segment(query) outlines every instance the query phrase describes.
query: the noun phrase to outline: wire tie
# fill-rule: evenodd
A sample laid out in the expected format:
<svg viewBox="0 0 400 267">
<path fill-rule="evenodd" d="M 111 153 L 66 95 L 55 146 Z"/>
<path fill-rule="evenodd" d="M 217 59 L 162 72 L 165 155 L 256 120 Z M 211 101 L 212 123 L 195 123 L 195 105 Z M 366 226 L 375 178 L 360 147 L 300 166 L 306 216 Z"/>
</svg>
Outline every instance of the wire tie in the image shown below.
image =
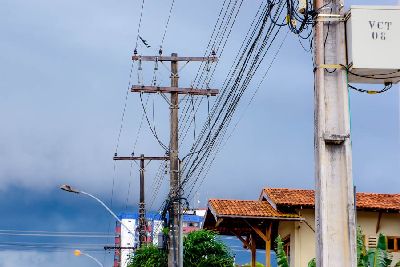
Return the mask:
<svg viewBox="0 0 400 267">
<path fill-rule="evenodd" d="M 317 68 L 330 69 L 339 69 L 343 68 L 343 66 L 339 64 L 320 64 L 322 65 L 318 65 Z"/>
</svg>

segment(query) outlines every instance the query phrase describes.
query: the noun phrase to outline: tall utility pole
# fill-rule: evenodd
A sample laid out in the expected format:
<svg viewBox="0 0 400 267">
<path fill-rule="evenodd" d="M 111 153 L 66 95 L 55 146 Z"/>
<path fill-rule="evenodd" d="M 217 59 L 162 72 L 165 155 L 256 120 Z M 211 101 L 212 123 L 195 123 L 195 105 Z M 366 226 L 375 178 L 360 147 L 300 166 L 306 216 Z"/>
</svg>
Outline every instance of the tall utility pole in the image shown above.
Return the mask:
<svg viewBox="0 0 400 267">
<path fill-rule="evenodd" d="M 317 267 L 356 267 L 356 238 L 355 209 L 352 170 L 352 153 L 350 135 L 350 129 L 349 108 L 346 71 L 341 65 L 346 65 L 346 61 L 343 0 L 315 0 L 315 10 L 319 10 L 315 27 L 315 90 L 314 94 L 315 100 L 315 133 L 314 137 L 315 149 L 315 161 L 316 193 L 315 197 L 317 250 Z"/>
<path fill-rule="evenodd" d="M 171 87 L 166 87 L 148 86 L 134 85 L 131 91 L 142 93 L 170 93 L 171 95 L 169 103 L 170 107 L 170 141 L 169 148 L 170 170 L 170 191 L 169 196 L 172 203 L 169 213 L 169 237 L 168 266 L 173 267 L 183 267 L 182 225 L 181 218 L 182 213 L 181 202 L 180 171 L 179 164 L 178 135 L 179 131 L 178 122 L 179 100 L 179 94 L 184 94 L 210 96 L 215 96 L 219 90 L 210 89 L 178 88 L 178 82 L 179 78 L 178 71 L 178 62 L 182 61 L 187 63 L 192 61 L 205 62 L 217 62 L 216 56 L 206 57 L 178 57 L 177 53 L 172 53 L 170 57 L 166 56 L 140 56 L 134 55 L 131 60 L 138 61 L 169 61 L 171 64 Z"/>
<path fill-rule="evenodd" d="M 140 157 L 133 157 L 135 156 L 127 157 L 121 157 L 115 156 L 114 155 L 113 160 L 123 160 L 140 161 L 140 187 L 139 210 L 139 247 L 143 245 L 146 241 L 146 221 L 145 198 L 145 189 L 144 182 L 145 162 L 146 160 L 150 161 L 155 160 L 165 160 L 163 161 L 169 160 L 169 157 L 145 157 L 144 154 L 141 154 Z"/>
</svg>

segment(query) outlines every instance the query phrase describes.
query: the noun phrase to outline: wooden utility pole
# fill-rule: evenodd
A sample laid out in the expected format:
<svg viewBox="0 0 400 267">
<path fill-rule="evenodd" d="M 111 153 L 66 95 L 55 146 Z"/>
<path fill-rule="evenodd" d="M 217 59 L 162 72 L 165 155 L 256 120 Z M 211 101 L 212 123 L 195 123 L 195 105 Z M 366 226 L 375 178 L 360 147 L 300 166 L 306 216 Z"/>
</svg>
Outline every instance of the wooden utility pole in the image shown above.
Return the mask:
<svg viewBox="0 0 400 267">
<path fill-rule="evenodd" d="M 170 141 L 169 148 L 170 170 L 170 192 L 169 196 L 172 202 L 169 212 L 169 237 L 168 266 L 173 267 L 183 267 L 183 255 L 182 226 L 181 217 L 182 213 L 181 202 L 180 173 L 179 162 L 178 137 L 179 129 L 178 122 L 179 100 L 179 94 L 183 94 L 215 96 L 219 90 L 212 89 L 178 88 L 178 82 L 179 78 L 178 71 L 178 61 L 188 62 L 195 61 L 208 63 L 217 61 L 216 56 L 206 57 L 178 57 L 177 53 L 172 53 L 171 56 L 142 56 L 134 55 L 131 60 L 138 61 L 169 61 L 171 64 L 171 87 L 144 86 L 138 85 L 134 85 L 131 90 L 132 92 L 147 93 L 171 93 L 170 104 Z"/>
<path fill-rule="evenodd" d="M 316 251 L 318 267 L 356 267 L 356 234 L 354 198 L 352 171 L 352 153 L 350 135 L 350 128 L 349 109 L 346 70 L 340 66 L 346 64 L 344 21 L 344 0 L 315 0 L 315 10 L 320 10 L 316 20 L 314 40 L 315 40 L 315 107 L 314 116 L 315 133 L 314 137 L 315 149 L 315 161 L 316 193 L 315 197 L 316 225 Z"/>
<path fill-rule="evenodd" d="M 140 161 L 140 187 L 139 210 L 139 247 L 141 247 L 146 241 L 146 228 L 147 226 L 146 221 L 145 198 L 144 176 L 145 166 L 145 162 L 146 160 L 150 161 L 155 160 L 169 160 L 169 157 L 145 157 L 144 154 L 141 154 L 140 157 L 133 157 L 135 156 L 127 157 L 121 157 L 115 156 L 114 155 L 113 160 L 127 160 Z"/>
</svg>

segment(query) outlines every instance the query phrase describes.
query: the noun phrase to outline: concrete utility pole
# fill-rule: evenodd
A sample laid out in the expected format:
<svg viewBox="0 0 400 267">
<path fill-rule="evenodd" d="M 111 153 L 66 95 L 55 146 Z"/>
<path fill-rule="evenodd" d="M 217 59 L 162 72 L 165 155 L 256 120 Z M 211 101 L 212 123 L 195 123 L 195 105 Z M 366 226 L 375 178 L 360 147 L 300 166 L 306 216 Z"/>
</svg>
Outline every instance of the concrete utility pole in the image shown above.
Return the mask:
<svg viewBox="0 0 400 267">
<path fill-rule="evenodd" d="M 169 213 L 170 219 L 170 222 L 172 217 L 170 239 L 173 245 L 169 247 L 170 251 L 168 261 L 168 266 L 183 266 L 183 263 L 180 262 L 181 254 L 184 254 L 181 250 L 181 232 L 181 216 L 180 193 L 180 180 L 179 169 L 178 146 L 178 111 L 179 106 L 178 99 L 178 92 L 171 92 L 170 117 L 170 183 L 170 195 L 173 201 L 171 212 Z M 175 61 L 171 61 L 171 87 L 178 88 L 178 62 L 174 60 Z M 174 53 L 170 55 L 176 58 L 178 54 Z"/>
<path fill-rule="evenodd" d="M 140 187 L 139 210 L 139 247 L 146 243 L 146 220 L 145 199 L 145 193 L 144 178 L 145 164 L 145 160 L 151 161 L 154 160 L 165 160 L 163 161 L 169 160 L 169 157 L 145 157 L 144 154 L 141 154 L 140 157 L 133 157 L 135 156 L 127 157 L 121 157 L 115 156 L 114 155 L 113 160 L 127 160 L 140 161 Z"/>
<path fill-rule="evenodd" d="M 143 86 L 135 84 L 132 88 L 131 92 L 148 93 L 158 93 L 162 94 L 167 93 L 171 94 L 170 103 L 170 142 L 169 149 L 170 171 L 170 197 L 172 201 L 172 205 L 169 211 L 169 229 L 170 227 L 169 237 L 168 266 L 173 267 L 183 267 L 183 257 L 182 224 L 181 218 L 182 212 L 181 203 L 180 172 L 179 163 L 178 136 L 179 130 L 178 123 L 179 101 L 179 94 L 183 94 L 215 96 L 219 90 L 210 89 L 178 88 L 178 82 L 179 78 L 178 73 L 178 61 L 191 62 L 191 61 L 208 62 L 214 62 L 218 60 L 215 56 L 209 57 L 178 57 L 177 53 L 172 53 L 170 57 L 166 56 L 139 56 L 135 55 L 131 58 L 136 61 L 170 61 L 171 65 L 171 87 Z"/>
<path fill-rule="evenodd" d="M 343 0 L 315 0 L 315 10 L 319 11 L 315 28 L 315 112 L 315 133 L 314 137 L 315 147 L 315 162 L 316 192 L 315 199 L 317 247 L 316 245 L 317 267 L 356 267 L 356 234 L 354 196 L 352 173 L 352 153 L 350 135 L 350 128 L 349 109 L 346 70 L 339 65 L 346 65 L 346 61 Z"/>
</svg>

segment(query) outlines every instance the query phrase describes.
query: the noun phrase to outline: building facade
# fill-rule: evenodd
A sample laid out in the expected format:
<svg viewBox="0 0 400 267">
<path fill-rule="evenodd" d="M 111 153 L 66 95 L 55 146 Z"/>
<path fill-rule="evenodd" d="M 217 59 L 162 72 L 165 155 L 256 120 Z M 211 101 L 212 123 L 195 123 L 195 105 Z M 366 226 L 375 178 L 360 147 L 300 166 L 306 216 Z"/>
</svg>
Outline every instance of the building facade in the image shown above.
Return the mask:
<svg viewBox="0 0 400 267">
<path fill-rule="evenodd" d="M 138 247 L 139 243 L 139 213 L 120 213 L 119 218 L 126 227 L 126 228 L 117 221 L 115 230 L 116 234 L 115 242 L 114 263 L 114 267 L 126 267 L 130 261 L 130 257 Z M 150 212 L 146 214 L 146 243 L 151 244 L 155 246 L 159 246 L 159 236 L 162 232 L 164 226 L 159 213 Z M 206 210 L 193 210 L 185 211 L 182 222 L 183 228 L 183 233 L 186 234 L 202 228 L 204 214 Z"/>
<path fill-rule="evenodd" d="M 287 252 L 289 256 L 290 266 L 307 267 L 310 260 L 315 257 L 315 229 L 314 190 L 301 190 L 274 188 L 264 188 L 259 199 L 262 201 L 266 201 L 276 209 L 289 211 L 297 214 L 305 220 L 294 222 L 283 221 L 279 223 L 278 232 L 284 241 Z M 356 193 L 356 199 L 357 213 L 356 222 L 363 232 L 367 249 L 376 247 L 378 237 L 380 233 L 384 234 L 387 238 L 388 249 L 393 256 L 393 263 L 400 261 L 400 194 Z"/>
<path fill-rule="evenodd" d="M 314 191 L 310 190 L 278 188 L 264 188 L 261 193 L 258 200 L 240 200 L 210 199 L 208 203 L 208 209 L 205 217 L 204 228 L 218 231 L 224 235 L 233 235 L 242 241 L 244 247 L 252 251 L 252 266 L 255 266 L 255 253 L 256 249 L 266 250 L 266 266 L 271 266 L 270 248 L 273 248 L 275 238 L 280 234 L 284 243 L 284 249 L 289 257 L 290 267 L 307 267 L 309 261 L 316 257 L 315 232 Z M 368 248 L 376 247 L 377 238 L 381 232 L 387 237 L 388 250 L 393 254 L 393 263 L 400 261 L 400 194 L 356 193 L 357 223 L 361 228 L 364 234 L 365 242 Z"/>
</svg>

